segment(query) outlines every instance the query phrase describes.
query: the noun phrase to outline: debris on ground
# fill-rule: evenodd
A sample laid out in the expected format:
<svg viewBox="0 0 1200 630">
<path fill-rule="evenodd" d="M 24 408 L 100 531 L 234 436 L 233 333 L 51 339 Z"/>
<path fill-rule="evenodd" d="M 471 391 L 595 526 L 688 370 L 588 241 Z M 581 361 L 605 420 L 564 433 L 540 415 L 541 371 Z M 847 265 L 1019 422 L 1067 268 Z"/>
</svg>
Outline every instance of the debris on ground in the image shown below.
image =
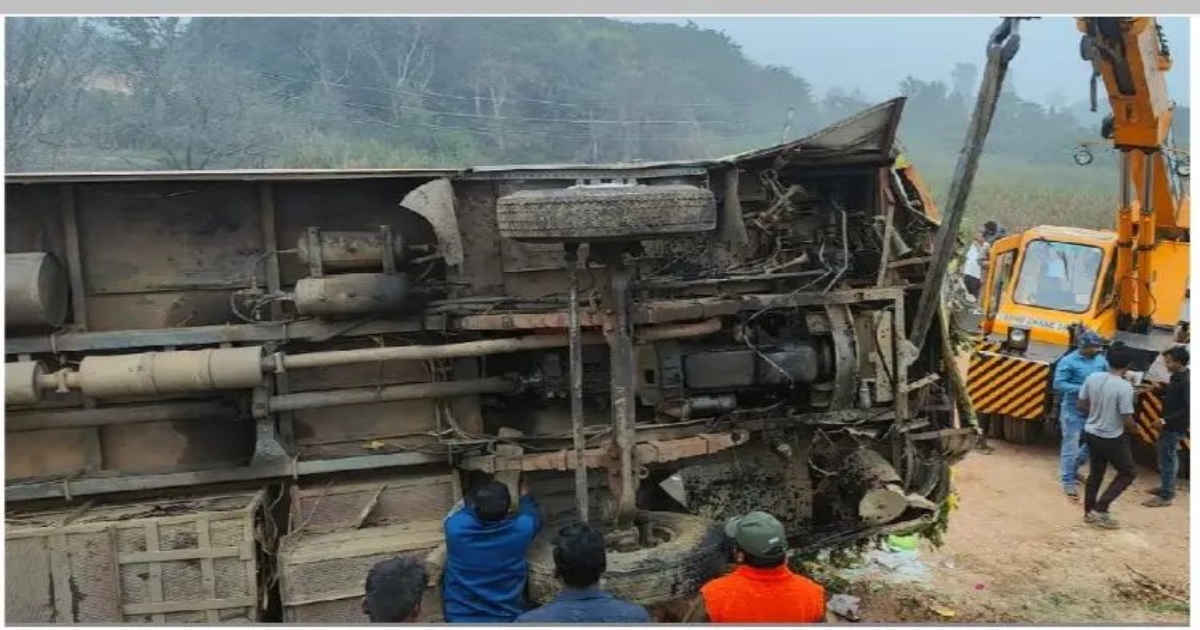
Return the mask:
<svg viewBox="0 0 1200 630">
<path fill-rule="evenodd" d="M 860 608 L 861 606 L 861 598 L 845 594 L 836 594 L 831 597 L 827 603 L 828 609 L 838 616 L 849 621 L 857 622 L 861 620 Z"/>
<path fill-rule="evenodd" d="M 1189 492 L 1179 491 L 1173 511 L 1130 508 L 1122 513 L 1123 531 L 1103 538 L 1104 554 L 1094 553 L 1100 537 L 1081 522 L 1078 506 L 1063 500 L 1058 482 L 1058 448 L 1053 442 L 1019 446 L 995 440 L 993 457 L 968 457 L 955 467 L 953 481 L 962 501 L 939 548 L 922 543 L 917 551 L 892 550 L 905 542 L 885 538 L 854 567 L 839 572 L 845 583 L 828 591 L 861 596 L 861 623 L 954 624 L 995 623 L 1028 625 L 1081 624 L 1187 624 L 1189 620 Z M 1130 492 L 1148 490 L 1158 477 L 1148 470 Z M 1014 518 L 1013 505 L 1022 505 L 1020 516 Z"/>
<path fill-rule="evenodd" d="M 930 575 L 929 567 L 920 558 L 920 550 L 915 543 L 911 548 L 896 548 L 884 541 L 884 547 L 864 553 L 863 563 L 841 572 L 840 576 L 852 581 L 870 577 L 887 582 L 905 582 L 928 583 Z M 911 545 L 909 541 L 900 541 L 900 547 Z"/>
<path fill-rule="evenodd" d="M 1170 601 L 1184 605 L 1185 607 L 1189 605 L 1188 589 L 1187 585 L 1169 585 L 1160 580 L 1150 577 L 1125 563 L 1125 567 L 1129 573 L 1128 579 L 1116 581 L 1115 590 L 1120 596 L 1133 601 L 1144 601 L 1163 600 Z"/>
</svg>

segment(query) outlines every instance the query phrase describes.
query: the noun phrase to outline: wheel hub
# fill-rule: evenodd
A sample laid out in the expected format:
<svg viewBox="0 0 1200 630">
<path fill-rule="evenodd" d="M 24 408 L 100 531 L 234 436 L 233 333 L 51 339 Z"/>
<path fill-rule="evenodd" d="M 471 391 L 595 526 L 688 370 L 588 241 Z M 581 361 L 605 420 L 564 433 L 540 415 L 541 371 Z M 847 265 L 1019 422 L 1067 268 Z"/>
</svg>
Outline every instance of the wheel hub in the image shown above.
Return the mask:
<svg viewBox="0 0 1200 630">
<path fill-rule="evenodd" d="M 654 527 L 652 523 L 639 518 L 633 527 L 622 529 L 612 529 L 605 533 L 606 546 L 611 550 L 623 553 L 627 553 L 656 547 L 670 540 L 672 536 L 668 530 L 658 527 Z"/>
</svg>

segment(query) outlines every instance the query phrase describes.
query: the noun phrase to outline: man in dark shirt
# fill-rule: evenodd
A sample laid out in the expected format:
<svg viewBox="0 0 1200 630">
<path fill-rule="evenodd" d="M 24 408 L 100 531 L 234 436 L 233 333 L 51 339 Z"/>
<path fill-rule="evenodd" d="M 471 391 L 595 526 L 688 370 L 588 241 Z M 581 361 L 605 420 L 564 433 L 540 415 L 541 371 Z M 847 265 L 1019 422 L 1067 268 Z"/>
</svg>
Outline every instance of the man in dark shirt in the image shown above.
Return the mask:
<svg viewBox="0 0 1200 630">
<path fill-rule="evenodd" d="M 421 612 L 421 601 L 427 582 L 427 572 L 421 560 L 409 556 L 394 558 L 377 563 L 370 570 L 365 581 L 365 595 L 362 601 L 362 611 L 372 623 L 413 623 L 417 621 Z"/>
<path fill-rule="evenodd" d="M 516 619 L 517 623 L 555 624 L 568 623 L 601 623 L 646 624 L 652 622 L 649 613 L 641 606 L 618 599 L 597 587 L 606 567 L 606 544 L 603 534 L 586 524 L 575 524 L 562 529 L 554 544 L 553 554 L 556 575 L 563 585 L 555 601 L 535 610 L 525 613 Z"/>
<path fill-rule="evenodd" d="M 1189 353 L 1185 346 L 1175 346 L 1162 353 L 1166 369 L 1172 375 L 1163 395 L 1163 415 L 1160 421 L 1160 433 L 1157 444 L 1159 466 L 1161 477 L 1161 486 L 1150 492 L 1156 496 L 1143 503 L 1147 507 L 1164 507 L 1172 505 L 1175 494 L 1175 486 L 1179 463 L 1178 450 L 1181 442 L 1187 435 L 1190 425 L 1189 411 L 1190 405 L 1190 372 L 1188 368 Z"/>
</svg>

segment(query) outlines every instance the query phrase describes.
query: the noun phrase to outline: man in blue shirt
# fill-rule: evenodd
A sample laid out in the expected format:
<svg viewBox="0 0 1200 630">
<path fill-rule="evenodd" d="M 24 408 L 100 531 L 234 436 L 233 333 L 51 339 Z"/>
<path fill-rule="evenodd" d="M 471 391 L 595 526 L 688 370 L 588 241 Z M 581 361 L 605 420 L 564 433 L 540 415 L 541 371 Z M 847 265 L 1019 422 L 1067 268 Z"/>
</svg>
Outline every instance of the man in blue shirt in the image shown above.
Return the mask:
<svg viewBox="0 0 1200 630">
<path fill-rule="evenodd" d="M 644 607 L 618 599 L 597 587 L 606 568 L 606 544 L 603 533 L 583 523 L 563 528 L 554 544 L 553 554 L 556 575 L 563 585 L 555 601 L 517 617 L 517 623 L 553 624 L 572 623 L 601 623 L 646 624 L 651 623 L 651 617 Z"/>
<path fill-rule="evenodd" d="M 1062 438 L 1060 449 L 1060 476 L 1065 494 L 1074 501 L 1078 499 L 1079 470 L 1088 460 L 1088 451 L 1086 445 L 1081 445 L 1082 434 L 1086 418 L 1077 408 L 1076 402 L 1081 386 L 1089 375 L 1108 370 L 1108 362 L 1101 353 L 1105 341 L 1094 332 L 1085 330 L 1077 339 L 1077 348 L 1060 359 L 1056 365 L 1053 382 L 1053 390 L 1060 395 L 1060 407 L 1059 420 Z"/>
<path fill-rule="evenodd" d="M 509 623 L 525 611 L 526 605 L 523 594 L 527 577 L 526 553 L 542 524 L 537 504 L 523 483 L 517 514 L 511 514 L 511 494 L 503 483 L 492 481 L 476 490 L 467 505 L 452 513 L 444 522 L 447 555 L 443 584 L 443 605 L 445 621 L 452 623 Z"/>
</svg>

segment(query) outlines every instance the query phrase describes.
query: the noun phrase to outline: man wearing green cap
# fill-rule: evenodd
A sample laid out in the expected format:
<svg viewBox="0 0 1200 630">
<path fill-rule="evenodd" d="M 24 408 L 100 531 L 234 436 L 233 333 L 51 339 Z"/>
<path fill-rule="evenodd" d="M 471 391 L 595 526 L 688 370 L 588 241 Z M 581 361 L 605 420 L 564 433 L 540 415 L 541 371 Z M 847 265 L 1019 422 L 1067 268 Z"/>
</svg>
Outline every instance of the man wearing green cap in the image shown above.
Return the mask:
<svg viewBox="0 0 1200 630">
<path fill-rule="evenodd" d="M 713 580 L 702 587 L 700 597 L 694 602 L 685 622 L 696 623 L 707 621 L 718 623 L 818 623 L 826 620 L 825 588 L 811 580 L 792 572 L 787 565 L 787 540 L 784 526 L 773 516 L 761 510 L 730 519 L 725 525 L 725 533 L 734 542 L 736 567 L 731 573 Z"/>
</svg>

